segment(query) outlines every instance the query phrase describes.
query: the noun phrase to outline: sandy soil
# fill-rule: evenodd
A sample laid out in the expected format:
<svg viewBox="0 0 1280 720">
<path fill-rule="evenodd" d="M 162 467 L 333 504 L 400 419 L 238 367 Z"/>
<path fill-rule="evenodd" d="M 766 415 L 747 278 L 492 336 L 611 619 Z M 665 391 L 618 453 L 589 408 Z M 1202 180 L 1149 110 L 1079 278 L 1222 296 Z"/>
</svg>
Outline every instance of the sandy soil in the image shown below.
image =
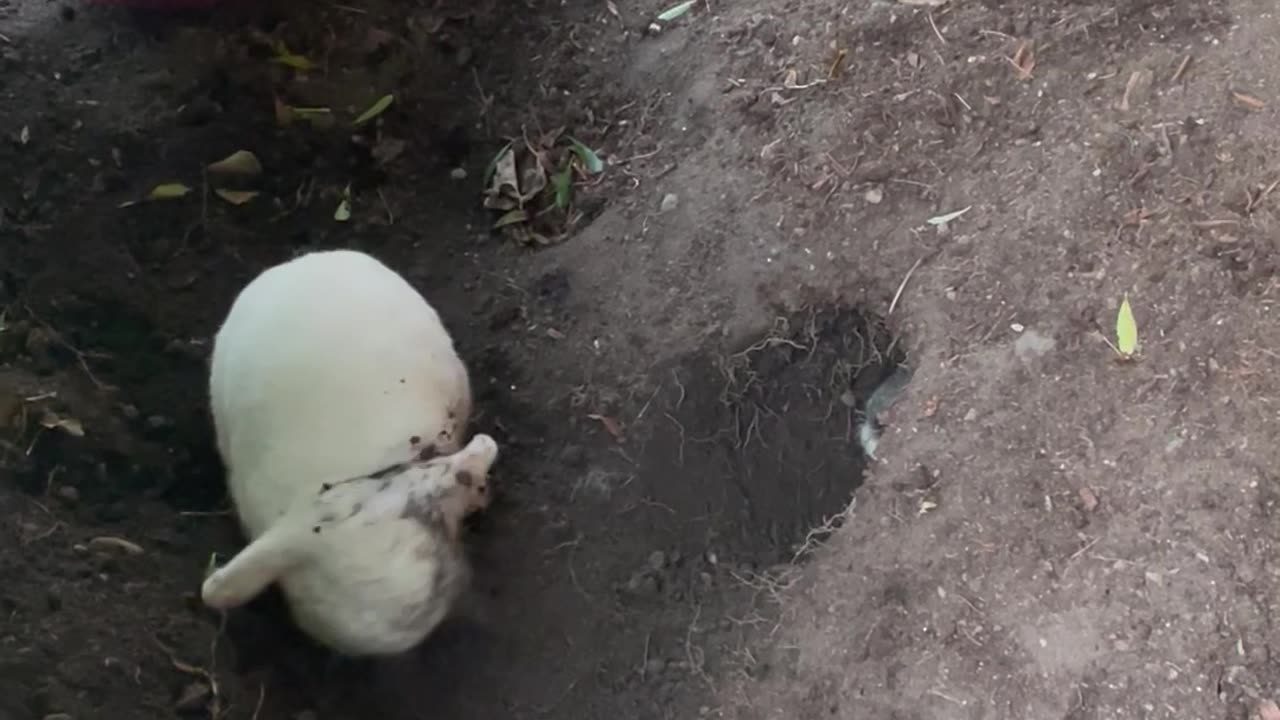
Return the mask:
<svg viewBox="0 0 1280 720">
<path fill-rule="evenodd" d="M 679 19 L 657 22 L 666 0 L 513 4 L 493 1 L 242 5 L 169 16 L 32 0 L 0 0 L 0 267 L 0 526 L 10 551 L 0 555 L 0 717 L 57 720 L 96 718 L 814 718 L 918 719 L 1265 718 L 1276 689 L 1276 451 L 1264 429 L 1275 423 L 1277 174 L 1280 12 L 1263 0 L 949 1 L 933 7 L 887 2 L 699 0 Z M 499 438 L 498 503 L 468 530 L 478 577 L 464 614 L 408 656 L 374 661 L 336 661 L 293 630 L 275 592 L 220 621 L 196 597 L 209 556 L 240 548 L 209 426 L 205 384 L 209 339 L 238 289 L 265 266 L 323 247 L 355 247 L 382 257 L 423 291 L 453 329 L 479 392 L 476 428 Z M 603 171 L 574 173 L 567 207 L 542 194 L 536 219 L 494 231 L 500 212 L 482 206 L 488 166 L 505 143 L 563 168 L 570 135 L 598 153 Z M 869 391 L 902 362 L 915 372 L 872 462 L 856 438 Z M 1141 350 L 1126 363 L 1108 345 L 1126 294 L 1136 315 Z M 201 169 L 241 148 L 257 154 L 264 174 L 228 182 Z M 279 123 L 275 102 L 332 109 L 331 127 Z M 121 205 L 175 181 L 193 189 L 183 198 Z M 275 61 L 269 37 L 317 66 L 302 72 Z M 386 93 L 396 100 L 378 119 L 352 130 L 350 121 Z M 214 191 L 257 190 L 239 206 Z M 333 218 L 349 186 L 351 219 Z"/>
</svg>

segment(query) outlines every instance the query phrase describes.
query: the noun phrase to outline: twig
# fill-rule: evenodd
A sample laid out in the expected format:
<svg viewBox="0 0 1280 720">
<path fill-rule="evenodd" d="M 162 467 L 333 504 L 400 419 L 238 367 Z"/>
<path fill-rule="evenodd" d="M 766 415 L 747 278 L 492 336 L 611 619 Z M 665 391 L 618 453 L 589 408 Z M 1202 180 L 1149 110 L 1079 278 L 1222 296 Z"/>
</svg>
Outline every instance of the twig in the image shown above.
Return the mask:
<svg viewBox="0 0 1280 720">
<path fill-rule="evenodd" d="M 251 720 L 257 720 L 263 705 L 265 697 L 265 683 L 260 683 L 259 697 L 252 715 Z"/>
<path fill-rule="evenodd" d="M 387 214 L 388 221 L 388 225 L 393 225 L 395 222 L 395 217 L 386 199 L 382 189 L 378 187 L 377 192 L 381 202 Z"/>
<path fill-rule="evenodd" d="M 50 332 L 53 340 L 76 355 L 79 363 L 90 380 L 99 390 L 111 392 L 117 388 L 100 382 L 90 368 L 86 360 L 87 355 L 67 341 L 62 334 L 37 315 L 29 305 L 23 304 L 30 317 Z"/>
<path fill-rule="evenodd" d="M 948 42 L 941 33 L 934 20 L 932 12 L 926 14 L 928 19 L 928 20 L 933 31 L 939 40 L 944 44 Z"/>
<path fill-rule="evenodd" d="M 1189 66 L 1189 65 L 1193 57 L 1189 54 L 1184 57 L 1171 79 L 1171 83 L 1177 83 L 1181 80 Z"/>
<path fill-rule="evenodd" d="M 885 315 L 892 314 L 903 292 L 908 281 L 924 260 L 922 255 L 906 273 L 895 294 Z"/>
</svg>

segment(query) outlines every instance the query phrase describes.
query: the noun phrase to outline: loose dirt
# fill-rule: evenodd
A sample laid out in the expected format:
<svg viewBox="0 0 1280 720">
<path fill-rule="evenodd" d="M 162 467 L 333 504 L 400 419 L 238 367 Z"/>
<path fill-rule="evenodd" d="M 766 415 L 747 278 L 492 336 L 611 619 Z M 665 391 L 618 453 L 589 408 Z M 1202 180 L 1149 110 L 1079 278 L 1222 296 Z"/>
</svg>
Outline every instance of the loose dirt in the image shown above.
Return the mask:
<svg viewBox="0 0 1280 720">
<path fill-rule="evenodd" d="M 1245 718 L 1276 693 L 1276 495 L 1274 315 L 1280 13 L 1261 0 L 1018 3 L 950 0 L 935 7 L 881 1 L 697 2 L 668 22 L 659 2 L 246 4 L 171 16 L 32 0 L 0 0 L 0 407 L 1 608 L 0 716 L 18 718 L 692 718 Z M 269 264 L 325 247 L 355 247 L 383 258 L 424 292 L 452 329 L 477 385 L 476 428 L 498 438 L 497 503 L 468 529 L 478 580 L 460 615 L 412 654 L 376 661 L 336 660 L 295 632 L 275 591 L 222 619 L 201 607 L 197 589 L 213 552 L 224 558 L 241 546 L 212 443 L 205 388 L 210 338 L 238 289 Z M 574 173 L 569 203 L 536 218 L 548 241 L 490 228 L 502 213 L 481 207 L 490 164 L 507 143 L 523 152 L 571 137 L 597 152 L 604 170 Z M 889 412 L 875 461 L 857 441 L 869 392 L 900 362 L 914 378 Z M 1127 294 L 1138 321 L 1140 353 L 1124 362 L 1112 348 L 1117 307 Z M 229 182 L 201 169 L 241 148 L 257 154 L 265 173 Z M 277 103 L 332 109 L 331 127 L 280 123 Z M 303 73 L 277 61 L 267 37 L 318 66 Z M 355 130 L 348 123 L 386 93 L 396 98 L 380 117 Z M 158 183 L 189 186 L 183 198 L 140 202 Z M 237 206 L 215 190 L 257 191 Z"/>
</svg>

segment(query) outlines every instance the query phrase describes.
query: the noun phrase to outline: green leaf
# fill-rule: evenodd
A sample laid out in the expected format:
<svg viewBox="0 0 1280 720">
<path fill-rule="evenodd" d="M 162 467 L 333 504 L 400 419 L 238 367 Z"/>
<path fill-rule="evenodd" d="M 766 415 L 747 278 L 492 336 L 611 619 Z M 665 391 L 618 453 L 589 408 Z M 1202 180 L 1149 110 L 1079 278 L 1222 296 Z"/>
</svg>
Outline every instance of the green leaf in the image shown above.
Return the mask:
<svg viewBox="0 0 1280 720">
<path fill-rule="evenodd" d="M 566 209 L 570 204 L 572 193 L 572 165 L 567 165 L 564 169 L 553 177 L 553 185 L 555 193 L 555 206 L 560 209 Z"/>
<path fill-rule="evenodd" d="M 931 225 L 938 226 L 945 225 L 957 219 L 965 214 L 970 210 L 972 206 L 968 206 L 960 210 L 944 214 L 929 218 L 926 222 Z"/>
<path fill-rule="evenodd" d="M 353 127 L 358 127 L 370 121 L 384 113 L 394 100 L 394 94 L 387 94 L 382 97 L 356 119 L 353 123 Z"/>
<path fill-rule="evenodd" d="M 272 48 L 275 56 L 272 60 L 277 63 L 303 71 L 311 69 L 314 65 L 304 56 L 291 53 L 283 40 L 276 39 L 272 43 Z"/>
<path fill-rule="evenodd" d="M 571 147 L 574 153 L 579 157 L 589 173 L 596 174 L 602 171 L 604 167 L 604 163 L 592 149 L 574 138 L 570 137 Z"/>
<path fill-rule="evenodd" d="M 527 221 L 529 216 L 525 210 L 517 208 L 502 215 L 493 225 L 493 229 L 498 229 L 505 226 Z"/>
<path fill-rule="evenodd" d="M 342 199 L 334 214 L 334 219 L 339 222 L 345 222 L 349 220 L 351 216 L 350 191 L 350 183 L 342 190 Z"/>
<path fill-rule="evenodd" d="M 487 165 L 483 175 L 482 187 L 488 188 L 496 171 L 497 166 L 505 154 L 511 150 L 512 145 L 509 141 L 499 150 Z"/>
<path fill-rule="evenodd" d="M 304 56 L 292 54 L 282 54 L 273 58 L 274 62 L 299 70 L 305 71 L 314 68 L 313 64 Z"/>
<path fill-rule="evenodd" d="M 1117 350 L 1125 357 L 1132 356 L 1137 347 L 1137 328 L 1133 313 L 1126 293 L 1119 309 L 1116 324 Z"/>
<path fill-rule="evenodd" d="M 182 197 L 193 191 L 190 187 L 180 183 L 167 183 L 158 185 L 148 194 L 148 199 L 157 200 L 173 199 Z"/>
<path fill-rule="evenodd" d="M 672 7 L 657 16 L 657 19 L 664 22 L 674 20 L 686 14 L 696 4 L 696 0 L 688 0 Z"/>
</svg>

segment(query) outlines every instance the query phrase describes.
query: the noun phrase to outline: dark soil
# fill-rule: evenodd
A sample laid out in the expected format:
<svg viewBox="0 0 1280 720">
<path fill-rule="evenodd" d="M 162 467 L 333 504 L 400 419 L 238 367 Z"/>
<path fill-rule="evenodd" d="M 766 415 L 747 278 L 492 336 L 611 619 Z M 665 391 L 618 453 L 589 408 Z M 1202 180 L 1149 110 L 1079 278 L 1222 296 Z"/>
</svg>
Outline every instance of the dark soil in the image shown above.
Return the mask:
<svg viewBox="0 0 1280 720">
<path fill-rule="evenodd" d="M 1 557 L 0 718 L 567 718 L 1243 718 L 1276 692 L 1274 450 L 1276 175 L 1280 13 L 1261 0 L 1017 3 L 952 1 L 932 10 L 884 2 L 697 3 L 683 18 L 651 28 L 664 2 L 233 4 L 210 13 L 162 15 L 25 0 L 0 3 L 0 524 L 12 550 Z M 339 662 L 298 634 L 274 591 L 223 621 L 200 606 L 198 587 L 212 552 L 224 558 L 242 545 L 227 503 L 204 396 L 210 338 L 237 291 L 258 272 L 297 253 L 330 246 L 360 248 L 387 261 L 424 292 L 452 329 L 477 385 L 476 430 L 494 434 L 502 449 L 493 480 L 500 499 L 469 531 L 478 580 L 459 617 L 406 657 Z M 497 215 L 480 207 L 486 167 L 506 141 L 541 140 L 561 130 L 600 152 L 606 171 L 576 178 L 563 242 L 535 248 L 488 229 Z M 866 482 L 857 433 L 866 396 L 897 362 L 915 369 Z M 202 167 L 242 148 L 255 152 L 266 172 L 233 186 L 260 192 L 244 206 L 226 202 Z M 1136 311 L 1142 352 L 1123 364 L 1106 345 L 1124 294 Z M 279 126 L 273 103 L 334 108 L 339 127 Z M 275 62 L 254 33 L 270 33 L 323 67 L 301 75 Z M 341 126 L 388 92 L 397 99 L 379 119 L 354 132 Z M 171 181 L 193 188 L 185 198 L 122 206 Z M 348 186 L 352 219 L 333 219 Z M 925 220 L 969 207 L 942 228 Z"/>
</svg>

